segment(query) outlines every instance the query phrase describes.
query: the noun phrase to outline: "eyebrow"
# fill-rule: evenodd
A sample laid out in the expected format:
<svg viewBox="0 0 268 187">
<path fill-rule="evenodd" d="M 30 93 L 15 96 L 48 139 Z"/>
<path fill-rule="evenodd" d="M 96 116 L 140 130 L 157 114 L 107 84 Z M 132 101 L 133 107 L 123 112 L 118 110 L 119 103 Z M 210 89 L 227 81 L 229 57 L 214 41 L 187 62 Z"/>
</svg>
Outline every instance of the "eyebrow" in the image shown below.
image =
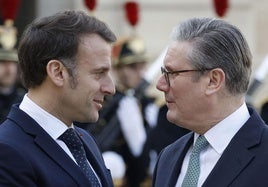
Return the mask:
<svg viewBox="0 0 268 187">
<path fill-rule="evenodd" d="M 93 69 L 94 72 L 105 71 L 109 71 L 111 68 L 107 66 L 99 66 L 101 67 L 97 67 Z"/>
<path fill-rule="evenodd" d="M 175 69 L 169 66 L 164 66 L 166 65 L 162 66 L 167 70 L 169 71 L 173 71 Z"/>
</svg>

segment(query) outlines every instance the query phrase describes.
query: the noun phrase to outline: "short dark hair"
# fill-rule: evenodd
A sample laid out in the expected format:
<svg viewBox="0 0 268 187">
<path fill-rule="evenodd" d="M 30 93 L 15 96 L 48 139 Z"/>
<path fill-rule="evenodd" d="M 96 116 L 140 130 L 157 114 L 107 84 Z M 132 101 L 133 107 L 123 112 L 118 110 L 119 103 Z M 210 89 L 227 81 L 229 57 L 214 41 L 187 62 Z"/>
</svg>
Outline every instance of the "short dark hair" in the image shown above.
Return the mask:
<svg viewBox="0 0 268 187">
<path fill-rule="evenodd" d="M 75 61 L 80 38 L 86 34 L 97 34 L 109 43 L 116 42 L 116 37 L 107 25 L 103 22 L 94 17 L 88 15 L 82 11 L 68 11 L 70 10 L 56 13 L 54 15 L 34 20 L 27 28 L 24 32 L 20 41 L 18 50 L 19 64 L 21 71 L 21 76 L 23 84 L 27 88 L 35 87 L 41 84 L 47 75 L 46 70 L 46 66 L 49 61 L 54 59 L 68 62 L 70 66 L 75 67 Z"/>
</svg>

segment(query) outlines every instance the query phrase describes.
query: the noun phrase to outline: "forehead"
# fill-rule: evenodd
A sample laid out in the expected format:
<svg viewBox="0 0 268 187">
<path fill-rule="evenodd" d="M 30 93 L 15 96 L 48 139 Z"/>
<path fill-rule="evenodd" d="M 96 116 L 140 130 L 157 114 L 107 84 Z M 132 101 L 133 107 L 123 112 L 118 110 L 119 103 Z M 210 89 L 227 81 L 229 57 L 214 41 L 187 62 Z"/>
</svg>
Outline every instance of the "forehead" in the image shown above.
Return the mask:
<svg viewBox="0 0 268 187">
<path fill-rule="evenodd" d="M 103 65 L 103 64 L 107 64 L 110 65 L 111 57 L 111 45 L 98 35 L 96 34 L 91 34 L 80 37 L 80 40 L 78 48 L 77 58 L 79 62 L 77 63 L 89 63 L 92 65 L 94 64 L 92 63 Z"/>
<path fill-rule="evenodd" d="M 107 50 L 112 47 L 101 37 L 97 34 L 88 34 L 80 37 L 79 42 L 78 48 L 78 52 L 81 51 L 85 52 L 98 51 L 102 51 Z"/>
<path fill-rule="evenodd" d="M 190 63 L 187 57 L 188 57 L 189 54 L 191 49 L 192 49 L 190 42 L 172 41 L 168 48 L 168 50 L 164 60 L 164 64 L 166 68 L 177 67 L 186 65 Z"/>
</svg>

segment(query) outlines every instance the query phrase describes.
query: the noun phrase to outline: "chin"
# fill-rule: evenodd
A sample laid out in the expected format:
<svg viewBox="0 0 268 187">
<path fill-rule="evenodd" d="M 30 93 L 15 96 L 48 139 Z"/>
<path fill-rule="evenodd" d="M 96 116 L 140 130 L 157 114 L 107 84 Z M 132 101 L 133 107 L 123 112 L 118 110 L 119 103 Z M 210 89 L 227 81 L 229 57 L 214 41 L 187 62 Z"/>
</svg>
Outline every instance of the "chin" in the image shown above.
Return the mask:
<svg viewBox="0 0 268 187">
<path fill-rule="evenodd" d="M 96 115 L 92 115 L 89 120 L 91 120 L 89 121 L 94 123 L 98 121 L 99 117 L 98 111 Z"/>
<path fill-rule="evenodd" d="M 98 113 L 97 115 L 94 115 L 90 114 L 92 115 L 83 116 L 83 118 L 79 118 L 81 119 L 77 122 L 84 123 L 93 123 L 97 122 L 97 121 L 99 117 Z"/>
<path fill-rule="evenodd" d="M 176 116 L 173 115 L 169 112 L 168 111 L 166 116 L 168 121 L 172 123 L 176 124 Z"/>
<path fill-rule="evenodd" d="M 167 115 L 167 120 L 172 123 L 177 125 L 181 123 L 181 121 L 182 117 L 181 117 L 180 113 L 177 113 L 173 111 L 169 110 L 168 110 L 167 114 L 166 117 Z"/>
<path fill-rule="evenodd" d="M 90 120 L 91 123 L 96 123 L 98 120 L 98 118 Z"/>
</svg>

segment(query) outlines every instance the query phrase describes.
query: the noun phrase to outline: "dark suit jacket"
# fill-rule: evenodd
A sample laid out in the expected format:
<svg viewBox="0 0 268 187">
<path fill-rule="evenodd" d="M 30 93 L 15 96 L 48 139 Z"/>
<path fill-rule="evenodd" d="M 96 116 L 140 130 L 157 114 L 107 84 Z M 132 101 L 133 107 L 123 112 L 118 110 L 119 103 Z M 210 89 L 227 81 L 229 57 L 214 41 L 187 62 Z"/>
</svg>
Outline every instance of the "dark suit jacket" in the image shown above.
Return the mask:
<svg viewBox="0 0 268 187">
<path fill-rule="evenodd" d="M 267 126 L 253 109 L 249 109 L 250 115 L 251 115 L 249 119 L 233 138 L 223 153 L 221 157 L 207 178 L 203 185 L 203 187 L 257 187 L 268 187 L 268 128 Z M 189 133 L 164 149 L 160 155 L 154 172 L 153 181 L 153 187 L 175 187 L 181 169 L 182 163 L 187 151 L 193 142 L 193 133 Z M 235 125 L 235 122 L 231 125 Z M 223 136 L 218 138 L 224 138 Z"/>
<path fill-rule="evenodd" d="M 11 110 L 5 122 L 0 127 L 0 186 L 17 187 L 32 187 L 36 186 L 41 187 L 87 187 L 91 186 L 88 180 L 76 164 L 52 138 L 28 115 L 18 108 L 18 105 L 14 105 Z M 113 184 L 110 172 L 105 166 L 102 156 L 93 138 L 85 131 L 79 128 L 75 128 L 82 136 L 82 140 L 85 146 L 88 159 L 101 180 L 103 187 L 111 187 Z"/>
</svg>

